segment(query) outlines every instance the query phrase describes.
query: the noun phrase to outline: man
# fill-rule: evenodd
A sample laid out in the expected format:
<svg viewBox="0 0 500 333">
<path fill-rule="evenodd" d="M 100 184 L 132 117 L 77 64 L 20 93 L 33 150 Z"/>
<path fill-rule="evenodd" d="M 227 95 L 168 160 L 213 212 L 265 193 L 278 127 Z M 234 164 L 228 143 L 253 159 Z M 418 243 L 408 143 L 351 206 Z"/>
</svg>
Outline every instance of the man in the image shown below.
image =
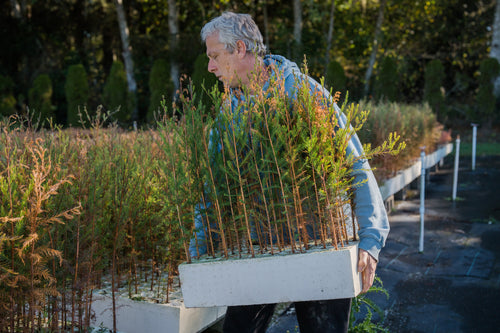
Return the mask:
<svg viewBox="0 0 500 333">
<path fill-rule="evenodd" d="M 282 75 L 285 90 L 293 99 L 293 90 L 298 80 L 306 80 L 313 91 L 320 91 L 330 99 L 330 94 L 311 78 L 301 73 L 296 64 L 280 56 L 266 54 L 266 50 L 261 33 L 250 15 L 227 12 L 206 24 L 201 31 L 201 36 L 206 45 L 206 53 L 209 59 L 208 70 L 218 77 L 232 93 L 240 89 L 255 89 L 256 85 L 265 91 L 269 84 L 266 80 L 272 75 Z M 383 202 L 375 179 L 366 161 L 359 161 L 363 165 L 356 167 L 355 181 L 363 184 L 355 189 L 355 213 L 360 229 L 358 233 L 360 239 L 359 248 L 358 270 L 362 275 L 362 293 L 366 292 L 373 284 L 378 255 L 385 242 L 389 229 L 389 225 Z M 351 299 L 302 302 L 294 303 L 301 332 L 347 332 L 350 312 Z M 275 304 L 238 306 L 228 308 L 224 324 L 224 332 L 265 332 L 274 310 Z M 356 135 L 350 141 L 346 154 L 362 155 L 362 146 Z M 345 115 L 337 114 L 340 126 L 345 126 Z M 254 77 L 259 77 L 262 82 L 252 82 Z M 255 76 L 256 72 L 268 74 Z M 237 103 L 237 98 L 233 96 L 233 103 Z"/>
</svg>

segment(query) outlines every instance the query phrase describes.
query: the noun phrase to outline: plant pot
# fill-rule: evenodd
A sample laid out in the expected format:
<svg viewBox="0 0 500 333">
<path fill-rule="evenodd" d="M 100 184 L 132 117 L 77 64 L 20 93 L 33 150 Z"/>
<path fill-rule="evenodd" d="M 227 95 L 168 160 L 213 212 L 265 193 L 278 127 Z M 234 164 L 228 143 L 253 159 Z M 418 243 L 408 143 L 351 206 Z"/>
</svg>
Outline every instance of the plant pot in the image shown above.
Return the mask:
<svg viewBox="0 0 500 333">
<path fill-rule="evenodd" d="M 357 241 L 337 250 L 333 248 L 310 250 L 304 253 L 255 257 L 250 259 L 234 259 L 210 261 L 202 261 L 186 264 L 180 264 L 179 269 L 185 307 L 206 307 L 244 305 L 346 298 L 357 296 L 361 290 L 361 277 L 357 270 L 358 247 Z"/>
<path fill-rule="evenodd" d="M 210 326 L 222 317 L 225 313 L 226 308 L 195 308 L 187 309 L 181 301 L 174 302 L 166 304 L 158 304 L 141 301 L 136 301 L 121 297 L 116 297 L 117 327 L 117 331 L 121 332 L 176 333 L 187 333 L 200 332 Z M 95 313 L 93 320 L 92 325 L 97 327 L 101 326 L 109 329 L 113 329 L 112 304 L 112 298 L 108 295 L 96 294 L 92 304 L 92 308 Z"/>
</svg>

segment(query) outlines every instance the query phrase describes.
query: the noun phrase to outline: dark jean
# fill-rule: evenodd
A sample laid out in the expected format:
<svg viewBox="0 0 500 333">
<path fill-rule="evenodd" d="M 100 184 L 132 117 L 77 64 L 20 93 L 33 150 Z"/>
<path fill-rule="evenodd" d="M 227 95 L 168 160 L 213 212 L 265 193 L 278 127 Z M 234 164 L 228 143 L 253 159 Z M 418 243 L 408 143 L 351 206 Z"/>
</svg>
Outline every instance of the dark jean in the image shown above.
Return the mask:
<svg viewBox="0 0 500 333">
<path fill-rule="evenodd" d="M 298 323 L 299 323 L 300 333 L 345 333 L 348 331 L 351 302 L 351 298 L 346 299 L 341 299 L 320 301 L 294 302 Z M 228 307 L 224 321 L 223 328 L 223 333 L 265 333 L 274 312 L 276 304 L 265 304 L 263 305 L 233 306 Z"/>
</svg>

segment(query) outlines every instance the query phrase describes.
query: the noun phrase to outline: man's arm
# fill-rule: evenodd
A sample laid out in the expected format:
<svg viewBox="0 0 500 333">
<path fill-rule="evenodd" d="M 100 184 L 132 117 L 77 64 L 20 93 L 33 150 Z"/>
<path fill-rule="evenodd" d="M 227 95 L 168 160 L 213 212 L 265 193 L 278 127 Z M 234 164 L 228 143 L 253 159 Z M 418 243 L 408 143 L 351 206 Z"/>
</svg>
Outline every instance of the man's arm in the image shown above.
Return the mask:
<svg viewBox="0 0 500 333">
<path fill-rule="evenodd" d="M 373 284 L 378 257 L 381 249 L 385 244 L 386 239 L 390 229 L 389 223 L 383 200 L 378 185 L 368 162 L 360 159 L 354 166 L 353 174 L 355 178 L 354 183 L 360 184 L 355 188 L 354 195 L 354 213 L 357 219 L 360 229 L 358 233 L 360 239 L 359 248 L 358 270 L 362 275 L 362 281 L 363 283 L 362 292 L 366 292 Z M 360 141 L 355 133 L 349 142 L 346 155 L 353 154 L 354 157 L 358 157 L 363 156 L 363 149 Z M 340 109 L 336 106 L 339 124 L 340 127 L 345 127 L 347 122 L 345 115 L 341 113 Z"/>
</svg>

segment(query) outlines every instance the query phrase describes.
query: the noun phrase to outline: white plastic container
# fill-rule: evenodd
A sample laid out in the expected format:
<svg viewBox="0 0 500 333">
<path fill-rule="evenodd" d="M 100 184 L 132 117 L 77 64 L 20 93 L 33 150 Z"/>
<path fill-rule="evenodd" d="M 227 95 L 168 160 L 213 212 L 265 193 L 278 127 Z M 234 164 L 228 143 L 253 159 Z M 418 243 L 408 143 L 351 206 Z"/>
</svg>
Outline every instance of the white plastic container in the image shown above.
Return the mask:
<svg viewBox="0 0 500 333">
<path fill-rule="evenodd" d="M 284 255 L 265 256 L 248 259 L 233 259 L 181 264 L 179 268 L 183 298 L 186 307 L 207 307 L 260 304 L 331 299 L 355 297 L 361 292 L 361 275 L 357 272 L 358 244 L 354 242 L 338 250 L 330 249 L 311 250 L 305 253 Z"/>
<path fill-rule="evenodd" d="M 121 297 L 117 297 L 116 302 L 117 316 L 116 320 L 117 324 L 117 331 L 124 333 L 146 332 L 151 333 L 189 333 L 200 332 L 213 324 L 225 314 L 226 309 L 217 307 L 211 308 L 193 308 L 187 309 L 182 302 L 176 302 L 173 304 L 158 304 L 141 301 L 136 301 Z M 95 318 L 93 318 L 92 325 L 96 327 L 102 326 L 111 329 L 113 328 L 112 305 L 112 299 L 109 295 L 96 294 L 92 304 L 92 308 L 95 313 Z"/>
</svg>

